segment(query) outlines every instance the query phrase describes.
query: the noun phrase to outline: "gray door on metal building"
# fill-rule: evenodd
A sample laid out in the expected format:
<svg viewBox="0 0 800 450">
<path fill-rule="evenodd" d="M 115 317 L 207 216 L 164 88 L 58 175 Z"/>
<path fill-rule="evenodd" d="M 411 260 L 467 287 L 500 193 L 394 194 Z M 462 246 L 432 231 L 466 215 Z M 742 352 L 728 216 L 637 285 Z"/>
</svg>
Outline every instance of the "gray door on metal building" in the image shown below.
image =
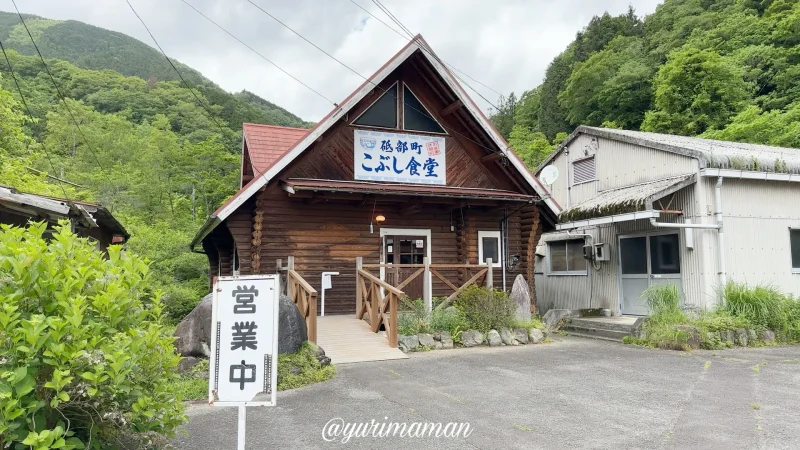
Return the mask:
<svg viewBox="0 0 800 450">
<path fill-rule="evenodd" d="M 622 314 L 637 315 L 648 315 L 649 311 L 642 293 L 651 285 L 663 283 L 672 283 L 677 285 L 679 293 L 683 296 L 680 263 L 680 235 L 676 232 L 667 232 L 633 236 L 620 236 L 620 252 L 621 310 Z"/>
</svg>

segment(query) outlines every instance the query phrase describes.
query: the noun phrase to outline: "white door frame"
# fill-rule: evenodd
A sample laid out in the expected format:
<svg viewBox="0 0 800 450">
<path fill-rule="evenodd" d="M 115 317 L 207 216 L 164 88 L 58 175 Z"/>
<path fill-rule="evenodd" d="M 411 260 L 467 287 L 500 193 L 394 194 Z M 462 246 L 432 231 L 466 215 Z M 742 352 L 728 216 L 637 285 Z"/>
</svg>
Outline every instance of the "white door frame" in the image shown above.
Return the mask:
<svg viewBox="0 0 800 450">
<path fill-rule="evenodd" d="M 388 235 L 421 236 L 427 238 L 426 252 L 426 256 L 431 263 L 432 248 L 431 231 L 430 229 L 417 229 L 395 228 L 380 228 L 381 245 L 380 254 L 380 263 L 385 265 L 386 261 L 385 249 L 386 245 L 385 238 Z M 432 284 L 431 273 L 422 274 L 428 278 L 426 284 L 428 287 L 427 297 L 432 299 Z M 380 278 L 385 281 L 385 267 L 380 267 Z"/>
<path fill-rule="evenodd" d="M 677 234 L 679 238 L 679 270 L 681 285 L 681 294 L 683 293 L 684 275 L 683 266 L 684 262 L 680 254 L 680 249 L 685 245 L 683 233 L 678 230 L 658 230 L 656 231 L 644 231 L 617 235 L 616 239 L 617 249 L 617 270 L 618 302 L 620 314 L 624 314 L 623 307 L 623 290 L 622 283 L 621 260 L 622 256 L 621 247 L 621 239 L 629 238 L 646 237 L 646 243 L 647 273 L 648 287 L 652 281 L 652 273 L 650 247 L 650 236 Z M 684 297 L 681 302 L 685 302 Z"/>
</svg>

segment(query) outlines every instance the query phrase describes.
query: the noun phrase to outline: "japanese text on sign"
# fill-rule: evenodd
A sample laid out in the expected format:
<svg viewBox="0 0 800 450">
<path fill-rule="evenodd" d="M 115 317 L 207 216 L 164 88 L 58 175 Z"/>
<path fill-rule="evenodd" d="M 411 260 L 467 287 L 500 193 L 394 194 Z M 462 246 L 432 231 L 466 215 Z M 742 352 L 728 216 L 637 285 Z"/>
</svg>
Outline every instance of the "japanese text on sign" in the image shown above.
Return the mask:
<svg viewBox="0 0 800 450">
<path fill-rule="evenodd" d="M 274 394 L 274 358 L 277 354 L 277 318 L 278 286 L 276 276 L 259 276 L 255 277 L 218 278 L 215 290 L 214 307 L 215 326 L 214 333 L 214 357 L 212 361 L 210 387 L 212 400 L 222 403 L 229 402 L 251 402 L 258 393 Z"/>
<path fill-rule="evenodd" d="M 359 180 L 446 185 L 445 137 L 394 133 L 355 129 L 354 141 L 355 179 Z"/>
</svg>

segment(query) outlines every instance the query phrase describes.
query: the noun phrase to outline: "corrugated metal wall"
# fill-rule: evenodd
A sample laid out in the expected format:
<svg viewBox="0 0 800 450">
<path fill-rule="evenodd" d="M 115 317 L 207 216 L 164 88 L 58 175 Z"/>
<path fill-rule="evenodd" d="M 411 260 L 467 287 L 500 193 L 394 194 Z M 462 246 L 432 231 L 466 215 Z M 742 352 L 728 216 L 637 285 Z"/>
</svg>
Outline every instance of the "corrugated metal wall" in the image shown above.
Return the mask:
<svg viewBox="0 0 800 450">
<path fill-rule="evenodd" d="M 726 260 L 728 279 L 753 285 L 761 283 L 772 285 L 787 293 L 800 297 L 800 274 L 792 274 L 789 234 L 789 228 L 800 228 L 800 183 L 750 180 L 723 179 L 722 198 L 724 218 L 724 234 L 726 246 Z M 713 195 L 714 178 L 707 178 L 707 182 Z"/>
<path fill-rule="evenodd" d="M 603 191 L 666 178 L 683 174 L 696 173 L 697 162 L 692 158 L 647 148 L 640 146 L 603 138 L 598 138 L 597 176 L 599 181 L 598 190 Z"/>
<path fill-rule="evenodd" d="M 598 263 L 599 271 L 590 266 L 587 275 L 561 276 L 547 274 L 549 261 L 541 256 L 537 261 L 537 267 L 542 268 L 541 273 L 536 273 L 536 285 L 538 304 L 542 312 L 552 308 L 565 309 L 610 308 L 614 314 L 620 314 L 618 272 L 618 236 L 623 235 L 666 231 L 662 228 L 653 228 L 646 219 L 591 228 L 587 230 L 577 230 L 573 233 L 587 233 L 595 236 L 595 242 L 610 243 L 611 261 Z M 707 278 L 715 279 L 716 275 L 715 267 L 708 267 L 705 262 L 706 254 L 715 251 L 714 247 L 709 248 L 716 240 L 715 231 L 693 230 L 694 250 L 686 248 L 686 236 L 684 230 L 678 230 L 680 237 L 680 254 L 683 289 L 687 306 L 703 307 L 712 305 L 715 298 L 715 291 L 709 291 Z M 672 200 L 672 208 L 682 209 L 687 217 L 696 223 L 701 223 L 698 205 L 695 201 L 695 186 L 690 186 L 677 192 Z M 564 239 L 569 236 L 563 232 L 543 234 L 541 242 L 545 245 L 549 241 Z M 665 222 L 679 220 L 676 216 L 659 219 Z M 669 197 L 661 201 L 666 208 Z"/>
</svg>

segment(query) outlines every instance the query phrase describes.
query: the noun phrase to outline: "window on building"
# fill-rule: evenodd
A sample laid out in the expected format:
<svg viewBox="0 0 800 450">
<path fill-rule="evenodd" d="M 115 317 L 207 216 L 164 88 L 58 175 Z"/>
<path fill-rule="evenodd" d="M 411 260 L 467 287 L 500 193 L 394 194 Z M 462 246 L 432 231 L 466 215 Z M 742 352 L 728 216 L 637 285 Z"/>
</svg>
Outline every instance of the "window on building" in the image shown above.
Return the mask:
<svg viewBox="0 0 800 450">
<path fill-rule="evenodd" d="M 404 83 L 403 88 L 403 130 L 418 131 L 445 134 L 445 131 L 407 86 Z"/>
<path fill-rule="evenodd" d="M 800 274 L 800 229 L 790 229 L 790 244 L 791 250 L 792 268 L 792 272 Z"/>
<path fill-rule="evenodd" d="M 595 157 L 591 156 L 572 162 L 573 170 L 573 185 L 596 180 L 596 174 Z"/>
<path fill-rule="evenodd" d="M 584 239 L 573 239 L 571 240 L 564 240 L 548 242 L 549 266 L 549 273 L 557 275 L 587 275 L 587 263 L 583 256 Z"/>
<path fill-rule="evenodd" d="M 479 264 L 485 265 L 488 258 L 491 258 L 493 267 L 501 267 L 501 258 L 500 254 L 501 244 L 500 231 L 478 231 L 479 249 Z"/>
<path fill-rule="evenodd" d="M 393 86 L 386 90 L 384 94 L 364 111 L 352 124 L 385 128 L 398 128 L 397 105 L 397 82 Z"/>
</svg>

